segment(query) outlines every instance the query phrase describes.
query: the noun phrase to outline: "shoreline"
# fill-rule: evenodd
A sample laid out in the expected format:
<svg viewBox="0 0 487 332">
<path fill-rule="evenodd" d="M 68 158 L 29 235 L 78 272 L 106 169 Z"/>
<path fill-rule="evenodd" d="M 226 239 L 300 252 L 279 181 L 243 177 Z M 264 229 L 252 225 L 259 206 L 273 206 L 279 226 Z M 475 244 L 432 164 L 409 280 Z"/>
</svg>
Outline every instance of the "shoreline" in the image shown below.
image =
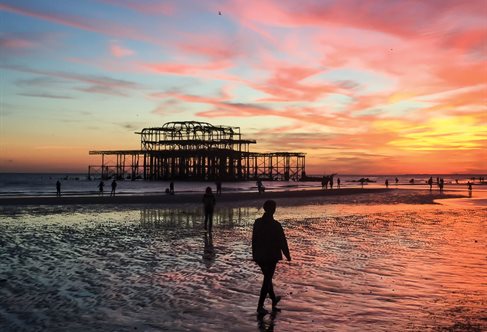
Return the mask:
<svg viewBox="0 0 487 332">
<path fill-rule="evenodd" d="M 89 196 L 28 196 L 6 197 L 0 197 L 0 206 L 19 205 L 76 205 L 101 204 L 105 205 L 136 204 L 177 204 L 200 203 L 203 193 L 188 193 L 178 194 L 177 191 L 175 195 L 165 194 L 127 195 L 121 195 L 112 197 L 108 195 L 102 196 L 93 195 Z M 218 202 L 232 202 L 274 199 L 305 198 L 312 198 L 361 194 L 383 193 L 394 189 L 378 188 L 346 188 L 348 189 L 319 190 L 271 191 L 260 194 L 256 192 L 251 192 L 225 193 L 219 196 L 215 195 Z"/>
<path fill-rule="evenodd" d="M 134 204 L 177 204 L 200 203 L 203 193 L 186 193 L 178 194 L 177 191 L 175 195 L 163 194 L 130 195 L 108 196 L 110 195 L 101 196 L 94 195 L 86 196 L 28 196 L 6 197 L 0 197 L 0 206 L 15 205 L 68 205 L 103 204 L 107 205 Z M 321 190 L 300 190 L 278 191 L 271 191 L 260 194 L 256 192 L 225 193 L 219 196 L 214 195 L 218 202 L 233 202 L 259 200 L 291 198 L 311 198 L 335 196 L 362 194 L 383 193 L 393 189 L 377 188 L 349 188 L 345 189 Z"/>
<path fill-rule="evenodd" d="M 371 198 L 364 201 L 374 201 L 373 197 L 377 195 L 387 195 L 392 201 L 382 203 L 389 204 L 410 202 L 416 204 L 437 204 L 436 199 L 466 198 L 465 196 L 452 193 L 446 194 L 433 194 L 419 190 L 405 191 L 400 189 L 374 188 L 345 188 L 343 189 L 323 190 L 319 189 L 283 191 L 271 191 L 260 194 L 256 192 L 238 192 L 224 193 L 219 196 L 215 195 L 218 204 L 222 203 L 227 205 L 244 204 L 271 199 L 278 200 L 284 200 L 291 205 L 299 205 L 305 203 L 319 203 L 322 199 L 343 202 L 342 196 L 363 195 Z M 106 205 L 113 206 L 136 205 L 166 205 L 197 204 L 201 203 L 203 193 L 177 193 L 173 195 L 165 194 L 121 195 L 112 197 L 108 195 L 102 196 L 93 195 L 87 196 L 34 196 L 0 197 L 0 207 L 15 206 L 58 206 L 81 205 Z M 398 195 L 410 197 L 407 199 L 403 198 L 398 201 L 393 197 Z"/>
</svg>

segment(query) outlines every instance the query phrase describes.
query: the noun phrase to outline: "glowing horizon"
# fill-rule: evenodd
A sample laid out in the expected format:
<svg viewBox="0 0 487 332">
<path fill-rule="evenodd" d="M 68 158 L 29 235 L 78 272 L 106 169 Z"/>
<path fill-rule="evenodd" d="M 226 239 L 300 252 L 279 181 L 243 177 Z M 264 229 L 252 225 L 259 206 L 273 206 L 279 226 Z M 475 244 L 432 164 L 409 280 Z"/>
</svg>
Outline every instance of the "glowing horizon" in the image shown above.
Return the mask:
<svg viewBox="0 0 487 332">
<path fill-rule="evenodd" d="M 155 127 L 171 121 L 199 121 L 240 127 L 244 137 L 258 140 L 253 151 L 289 151 L 306 153 L 307 173 L 376 174 L 420 174 L 487 173 L 487 2 L 481 0 L 465 2 L 448 0 L 440 2 L 331 0 L 327 1 L 215 1 L 98 0 L 53 2 L 8 0 L 0 4 L 1 95 L 0 106 L 0 172 L 85 172 L 89 164 L 98 163 L 97 157 L 89 156 L 88 150 L 131 149 L 139 147 L 139 137 L 132 133 L 146 127 Z"/>
</svg>

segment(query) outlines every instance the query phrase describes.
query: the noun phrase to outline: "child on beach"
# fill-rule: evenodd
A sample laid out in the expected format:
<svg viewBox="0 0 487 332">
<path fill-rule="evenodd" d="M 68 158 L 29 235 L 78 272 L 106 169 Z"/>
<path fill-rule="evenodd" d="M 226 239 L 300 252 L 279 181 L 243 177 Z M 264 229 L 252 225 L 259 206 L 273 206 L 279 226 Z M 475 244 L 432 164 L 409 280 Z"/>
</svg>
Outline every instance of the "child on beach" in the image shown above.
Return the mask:
<svg viewBox="0 0 487 332">
<path fill-rule="evenodd" d="M 281 298 L 274 293 L 272 280 L 278 260 L 282 260 L 282 252 L 286 256 L 287 260 L 291 262 L 291 258 L 285 234 L 280 223 L 274 220 L 273 216 L 276 209 L 276 202 L 272 200 L 268 200 L 263 204 L 264 212 L 262 217 L 257 219 L 253 225 L 252 242 L 252 253 L 253 259 L 260 267 L 264 276 L 257 308 L 257 312 L 260 316 L 269 313 L 264 307 L 265 300 L 268 293 L 272 303 L 272 311 L 278 311 L 277 305 Z"/>
<path fill-rule="evenodd" d="M 215 196 L 213 195 L 211 187 L 207 187 L 204 195 L 202 200 L 204 207 L 204 213 L 205 217 L 204 222 L 204 228 L 206 231 L 208 227 L 208 229 L 211 234 L 212 231 L 213 213 L 216 202 Z"/>
</svg>

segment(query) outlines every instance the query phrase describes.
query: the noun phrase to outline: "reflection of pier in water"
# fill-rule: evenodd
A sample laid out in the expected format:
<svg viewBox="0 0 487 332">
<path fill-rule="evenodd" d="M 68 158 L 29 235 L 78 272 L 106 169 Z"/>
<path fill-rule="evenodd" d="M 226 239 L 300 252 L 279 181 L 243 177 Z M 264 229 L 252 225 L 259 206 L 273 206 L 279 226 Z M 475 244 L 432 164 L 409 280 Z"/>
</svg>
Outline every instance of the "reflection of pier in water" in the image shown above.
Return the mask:
<svg viewBox="0 0 487 332">
<path fill-rule="evenodd" d="M 104 178 L 159 180 L 181 179 L 185 180 L 206 181 L 220 180 L 224 181 L 249 180 L 263 179 L 272 180 L 298 181 L 305 177 L 305 154 L 298 152 L 275 152 L 263 153 L 250 151 L 250 144 L 256 144 L 255 140 L 242 138 L 239 127 L 217 126 L 202 122 L 190 121 L 186 122 L 168 122 L 161 127 L 145 128 L 138 133 L 141 137 L 141 146 L 139 150 L 119 150 L 89 151 L 90 155 L 101 155 L 101 165 L 89 165 L 88 176 L 100 176 Z"/>
<path fill-rule="evenodd" d="M 204 216 L 203 208 L 190 207 L 188 208 L 145 208 L 140 210 L 140 221 L 143 226 L 149 228 L 198 228 L 203 226 Z M 216 208 L 213 217 L 213 226 L 226 227 L 247 226 L 253 223 L 258 214 L 256 208 L 244 207 L 238 207 L 234 208 Z"/>
</svg>

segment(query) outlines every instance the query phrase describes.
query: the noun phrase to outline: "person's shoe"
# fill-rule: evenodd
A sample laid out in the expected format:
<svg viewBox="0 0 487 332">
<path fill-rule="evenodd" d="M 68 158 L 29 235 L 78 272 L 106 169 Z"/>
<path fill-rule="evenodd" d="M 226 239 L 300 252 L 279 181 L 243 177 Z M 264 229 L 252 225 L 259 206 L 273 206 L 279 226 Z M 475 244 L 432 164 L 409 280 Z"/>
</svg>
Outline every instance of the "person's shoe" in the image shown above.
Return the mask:
<svg viewBox="0 0 487 332">
<path fill-rule="evenodd" d="M 275 309 L 277 305 L 280 301 L 281 300 L 281 296 L 275 296 L 275 297 L 272 301 L 272 306 L 273 310 Z"/>
<path fill-rule="evenodd" d="M 270 312 L 263 307 L 258 307 L 257 310 L 257 314 L 260 315 L 265 315 L 269 313 Z"/>
</svg>

